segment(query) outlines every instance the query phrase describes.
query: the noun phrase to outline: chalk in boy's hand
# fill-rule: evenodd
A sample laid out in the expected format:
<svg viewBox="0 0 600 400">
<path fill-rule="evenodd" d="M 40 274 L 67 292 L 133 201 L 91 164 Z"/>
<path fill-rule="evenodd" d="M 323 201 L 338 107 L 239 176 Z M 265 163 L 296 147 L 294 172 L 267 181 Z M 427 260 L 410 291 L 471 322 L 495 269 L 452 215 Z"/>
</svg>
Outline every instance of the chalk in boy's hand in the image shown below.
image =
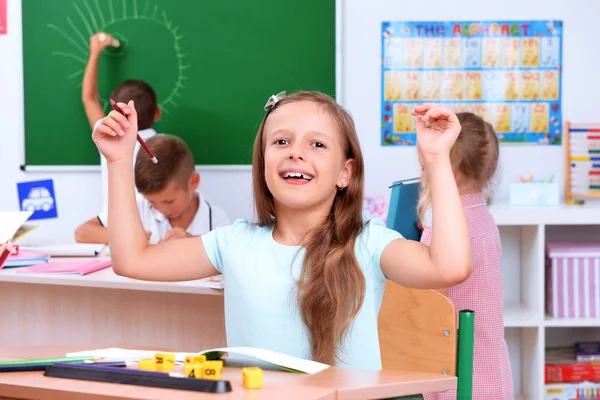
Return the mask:
<svg viewBox="0 0 600 400">
<path fill-rule="evenodd" d="M 451 110 L 439 104 L 425 103 L 415 107 L 412 114 L 415 118 L 416 126 L 417 146 L 423 157 L 426 162 L 430 159 L 441 155 L 447 157 L 461 130 L 461 125 L 455 113 Z"/>
<path fill-rule="evenodd" d="M 99 32 L 90 37 L 90 56 L 97 56 L 106 48 L 110 46 L 115 47 L 120 47 L 120 42 L 111 35 L 107 33 L 103 32 Z"/>
<path fill-rule="evenodd" d="M 92 138 L 99 150 L 105 157 L 108 163 L 118 161 L 128 156 L 132 157 L 136 142 L 138 129 L 137 114 L 133 100 L 127 104 L 123 103 L 118 103 L 118 105 L 125 115 L 113 110 L 105 117 L 101 121 L 94 129 L 92 133 Z"/>
</svg>

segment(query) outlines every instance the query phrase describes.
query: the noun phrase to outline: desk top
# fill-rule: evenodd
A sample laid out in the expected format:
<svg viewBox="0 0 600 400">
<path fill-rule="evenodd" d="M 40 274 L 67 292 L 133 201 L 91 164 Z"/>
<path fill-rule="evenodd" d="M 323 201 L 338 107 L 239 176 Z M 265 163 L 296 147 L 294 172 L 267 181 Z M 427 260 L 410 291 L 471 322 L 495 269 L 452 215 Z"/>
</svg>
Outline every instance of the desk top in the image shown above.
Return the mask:
<svg viewBox="0 0 600 400">
<path fill-rule="evenodd" d="M 264 387 L 259 390 L 247 390 L 242 387 L 241 369 L 231 368 L 224 368 L 223 379 L 231 381 L 233 392 L 221 395 L 129 385 L 45 377 L 42 371 L 24 372 L 0 373 L 0 395 L 14 398 L 56 399 L 71 398 L 77 393 L 84 394 L 86 399 L 98 400 L 117 399 L 196 399 L 232 399 L 259 400 L 266 399 L 341 400 L 394 397 L 424 392 L 452 390 L 456 388 L 456 377 L 426 373 L 403 371 L 358 370 L 332 367 L 318 374 L 309 375 L 269 371 L 264 372 Z M 67 347 L 8 347 L 0 348 L 0 359 L 39 358 L 64 357 L 66 353 L 95 348 L 94 346 L 69 346 Z"/>
<path fill-rule="evenodd" d="M 51 274 L 29 273 L 16 272 L 19 268 L 5 268 L 0 271 L 0 282 L 9 282 L 39 284 L 54 285 L 62 285 L 84 287 L 91 287 L 115 289 L 136 290 L 163 292 L 185 293 L 223 296 L 223 290 L 209 288 L 198 284 L 198 281 L 176 282 L 157 282 L 138 280 L 120 276 L 114 273 L 113 268 L 107 268 L 84 276 L 65 274 Z M 72 260 L 81 259 L 72 257 L 67 258 L 53 257 L 52 260 L 64 259 Z"/>
</svg>

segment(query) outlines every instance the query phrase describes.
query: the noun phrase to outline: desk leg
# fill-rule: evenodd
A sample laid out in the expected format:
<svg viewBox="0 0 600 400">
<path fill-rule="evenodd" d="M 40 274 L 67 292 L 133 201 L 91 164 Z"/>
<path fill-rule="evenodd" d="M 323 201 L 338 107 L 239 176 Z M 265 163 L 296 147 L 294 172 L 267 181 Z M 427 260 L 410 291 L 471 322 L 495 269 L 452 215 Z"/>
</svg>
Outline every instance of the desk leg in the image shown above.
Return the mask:
<svg viewBox="0 0 600 400">
<path fill-rule="evenodd" d="M 224 316 L 223 296 L 82 287 L 2 282 L 0 286 L 0 346 L 99 345 L 97 344 L 144 346 L 153 346 L 183 351 L 199 351 L 203 349 L 226 346 Z"/>
</svg>

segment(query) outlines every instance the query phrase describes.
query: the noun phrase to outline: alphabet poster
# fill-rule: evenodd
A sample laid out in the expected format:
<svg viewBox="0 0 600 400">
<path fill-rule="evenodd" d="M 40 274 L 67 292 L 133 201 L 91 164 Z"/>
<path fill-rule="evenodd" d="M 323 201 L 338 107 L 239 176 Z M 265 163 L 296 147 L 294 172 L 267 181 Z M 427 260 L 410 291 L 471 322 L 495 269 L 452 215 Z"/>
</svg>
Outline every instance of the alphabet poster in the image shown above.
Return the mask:
<svg viewBox="0 0 600 400">
<path fill-rule="evenodd" d="M 381 117 L 381 146 L 414 146 L 416 139 L 414 121 L 411 113 L 415 106 L 424 102 L 442 103 L 456 112 L 470 111 L 493 125 L 501 143 L 518 143 L 548 145 L 561 145 L 562 21 L 458 21 L 454 22 L 382 22 Z"/>
</svg>

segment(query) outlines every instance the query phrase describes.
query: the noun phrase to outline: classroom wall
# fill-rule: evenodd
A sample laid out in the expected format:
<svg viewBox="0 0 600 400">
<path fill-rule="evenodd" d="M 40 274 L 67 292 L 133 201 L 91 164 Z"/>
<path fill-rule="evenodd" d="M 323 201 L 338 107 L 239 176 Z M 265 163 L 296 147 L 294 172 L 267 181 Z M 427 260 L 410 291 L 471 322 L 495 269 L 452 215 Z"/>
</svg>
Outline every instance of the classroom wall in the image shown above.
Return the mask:
<svg viewBox="0 0 600 400">
<path fill-rule="evenodd" d="M 565 25 L 563 61 L 563 117 L 575 121 L 598 121 L 598 96 L 600 84 L 596 71 L 600 61 L 600 53 L 595 51 L 600 34 L 594 29 L 597 17 L 600 13 L 600 2 L 592 0 L 576 0 L 568 2 L 563 0 L 508 0 L 501 2 L 480 2 L 472 0 L 431 0 L 426 3 L 402 2 L 395 0 L 371 0 L 366 8 L 364 1 L 356 0 L 343 0 L 341 39 L 342 96 L 340 100 L 354 115 L 366 159 L 366 194 L 389 197 L 388 186 L 393 180 L 417 176 L 419 172 L 414 147 L 381 147 L 379 134 L 381 20 L 563 19 Z M 54 179 L 59 219 L 42 221 L 41 228 L 32 233 L 33 237 L 49 237 L 60 240 L 72 240 L 73 231 L 79 223 L 95 215 L 100 208 L 100 185 L 99 172 L 23 172 L 19 170 L 23 151 L 23 102 L 21 15 L 21 0 L 10 0 L 8 4 L 8 35 L 0 35 L 0 180 L 0 210 L 13 210 L 18 208 L 16 182 L 50 178 Z M 507 199 L 508 185 L 520 174 L 551 175 L 562 182 L 563 173 L 562 146 L 503 146 L 501 152 L 500 183 L 495 192 L 497 200 Z M 201 171 L 203 192 L 210 202 L 224 208 L 232 218 L 253 218 L 250 170 Z M 52 135 L 60 131 L 60 121 L 48 121 L 48 134 Z"/>
<path fill-rule="evenodd" d="M 457 0 L 431 0 L 423 2 L 415 2 L 391 0 L 371 0 L 366 7 L 363 0 L 344 1 L 343 24 L 343 102 L 353 114 L 360 137 L 366 161 L 366 194 L 387 194 L 386 189 L 393 180 L 418 176 L 420 170 L 414 147 L 380 147 L 381 61 L 381 20 L 398 21 L 467 20 L 531 20 L 560 19 L 564 20 L 563 47 L 563 118 L 581 122 L 600 121 L 599 107 L 600 77 L 597 72 L 600 64 L 600 54 L 597 50 L 600 33 L 595 28 L 600 11 L 600 2 L 592 0 L 515 0 L 493 1 Z M 515 182 L 518 175 L 527 174 L 543 177 L 553 174 L 563 186 L 563 146 L 503 145 L 501 149 L 501 167 L 498 177 L 499 184 L 495 190 L 496 200 L 508 199 L 509 183 Z"/>
</svg>

